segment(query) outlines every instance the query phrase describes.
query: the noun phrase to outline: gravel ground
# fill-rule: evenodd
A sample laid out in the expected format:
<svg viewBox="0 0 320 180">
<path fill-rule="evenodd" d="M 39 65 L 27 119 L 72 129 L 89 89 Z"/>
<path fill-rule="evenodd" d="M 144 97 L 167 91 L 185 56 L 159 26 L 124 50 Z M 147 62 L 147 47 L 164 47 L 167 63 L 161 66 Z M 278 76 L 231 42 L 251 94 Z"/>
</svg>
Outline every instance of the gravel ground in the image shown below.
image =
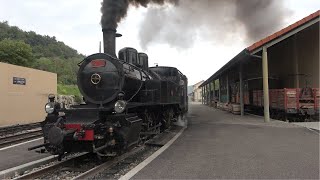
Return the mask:
<svg viewBox="0 0 320 180">
<path fill-rule="evenodd" d="M 118 179 L 122 176 L 124 175 L 139 164 L 150 156 L 160 148 L 161 147 L 154 147 L 146 146 L 146 148 L 133 156 L 129 157 L 122 161 L 116 164 L 109 169 L 106 170 L 102 173 L 96 175 L 93 179 Z"/>
<path fill-rule="evenodd" d="M 60 163 L 60 161 L 56 160 L 53 161 L 45 164 L 43 164 L 37 167 L 35 167 L 31 169 L 21 172 L 16 172 L 15 176 L 8 179 L 17 178 L 26 174 L 27 174 L 40 170 L 53 165 Z M 77 156 L 81 155 L 81 153 L 75 153 L 73 154 L 67 155 L 67 156 L 63 158 L 63 161 L 73 158 Z"/>
<path fill-rule="evenodd" d="M 117 179 L 128 172 L 151 155 L 161 147 L 149 146 L 147 145 L 144 149 L 125 159 L 109 168 L 102 173 L 96 175 L 93 179 Z M 109 160 L 102 161 L 98 160 L 96 156 L 93 155 L 88 158 L 79 161 L 75 161 L 65 166 L 60 167 L 58 170 L 48 172 L 48 173 L 36 179 L 71 179 L 79 175 L 84 172 L 89 170 L 102 163 Z M 55 165 L 59 163 L 56 159 L 55 161 L 45 164 L 39 166 L 29 170 L 23 172 L 17 173 L 11 178 L 16 178 L 21 176 L 27 174 Z M 160 135 L 156 136 L 156 143 L 160 137 L 161 143 L 165 143 L 164 144 L 172 138 L 174 134 L 178 132 L 179 128 L 172 128 L 171 130 L 164 133 Z M 75 154 L 71 154 L 65 157 L 63 160 L 64 161 L 81 155 L 81 153 L 77 153 Z"/>
</svg>

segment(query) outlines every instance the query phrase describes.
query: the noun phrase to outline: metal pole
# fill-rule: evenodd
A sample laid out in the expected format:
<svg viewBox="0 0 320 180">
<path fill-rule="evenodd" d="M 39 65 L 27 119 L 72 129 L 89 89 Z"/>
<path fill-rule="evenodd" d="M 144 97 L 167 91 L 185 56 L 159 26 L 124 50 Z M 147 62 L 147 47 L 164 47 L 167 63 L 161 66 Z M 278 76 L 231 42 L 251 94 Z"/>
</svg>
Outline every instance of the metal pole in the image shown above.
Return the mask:
<svg viewBox="0 0 320 180">
<path fill-rule="evenodd" d="M 215 104 L 215 98 L 216 100 L 215 95 L 215 80 L 213 80 L 213 99 Z"/>
<path fill-rule="evenodd" d="M 244 116 L 244 108 L 243 93 L 243 73 L 242 64 L 240 64 L 239 79 L 239 84 L 240 88 L 239 86 L 240 94 L 240 106 L 241 116 Z"/>
<path fill-rule="evenodd" d="M 221 102 L 221 79 L 219 77 L 219 102 Z"/>
<path fill-rule="evenodd" d="M 267 48 L 265 47 L 263 47 L 262 68 L 263 72 L 263 84 L 264 102 L 264 121 L 266 122 L 270 122 L 269 104 L 269 95 L 268 78 L 268 61 Z"/>
<path fill-rule="evenodd" d="M 210 94 L 209 89 L 209 84 L 207 84 L 207 105 L 209 105 L 209 92 Z"/>
<path fill-rule="evenodd" d="M 227 77 L 225 78 L 227 78 L 226 82 L 227 88 L 227 103 L 229 103 L 229 98 L 230 100 L 229 95 L 229 76 L 227 72 Z"/>
<path fill-rule="evenodd" d="M 206 86 L 204 86 L 204 92 L 203 96 L 204 100 L 204 104 L 206 104 Z"/>
<path fill-rule="evenodd" d="M 206 102 L 207 100 L 206 101 L 207 96 L 206 91 L 207 93 L 207 89 L 205 84 L 204 89 L 204 104 L 206 104 Z"/>
<path fill-rule="evenodd" d="M 203 99 L 203 85 L 201 88 L 201 100 L 202 104 L 204 104 Z"/>
<path fill-rule="evenodd" d="M 208 86 L 209 84 L 209 101 L 208 105 L 211 106 L 211 83 L 209 82 Z"/>
<path fill-rule="evenodd" d="M 299 72 L 298 57 L 298 53 L 297 44 L 296 40 L 297 36 L 296 33 L 293 38 L 294 43 L 292 44 L 294 44 L 294 48 L 293 51 L 294 55 L 293 59 L 294 58 L 295 74 L 294 73 L 295 77 L 295 87 L 298 88 L 300 87 L 299 76 Z"/>
</svg>

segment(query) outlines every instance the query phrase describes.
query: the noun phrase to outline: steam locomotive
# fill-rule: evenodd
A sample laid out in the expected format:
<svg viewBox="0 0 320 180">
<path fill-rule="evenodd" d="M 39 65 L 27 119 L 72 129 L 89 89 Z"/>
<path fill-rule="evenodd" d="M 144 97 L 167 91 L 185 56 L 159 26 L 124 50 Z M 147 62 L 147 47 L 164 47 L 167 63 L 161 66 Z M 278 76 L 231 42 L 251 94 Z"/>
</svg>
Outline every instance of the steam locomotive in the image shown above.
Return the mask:
<svg viewBox="0 0 320 180">
<path fill-rule="evenodd" d="M 31 150 L 42 147 L 52 154 L 61 156 L 67 152 L 79 152 L 84 151 L 96 153 L 100 156 L 114 156 L 122 152 L 128 148 L 149 137 L 159 133 L 169 127 L 175 121 L 183 119 L 184 114 L 188 111 L 187 84 L 187 77 L 174 67 L 148 67 L 148 56 L 144 53 L 138 53 L 134 48 L 124 48 L 119 51 L 117 59 L 115 52 L 115 47 L 116 37 L 122 36 L 113 29 L 103 29 L 104 49 L 104 53 L 99 53 L 88 56 L 83 61 L 79 63 L 79 68 L 77 76 L 77 84 L 79 89 L 85 100 L 85 104 L 75 105 L 70 108 L 61 107 L 55 100 L 55 95 L 49 95 L 48 102 L 45 106 L 47 114 L 45 119 L 42 123 L 42 129 L 45 143 L 28 149 Z"/>
</svg>

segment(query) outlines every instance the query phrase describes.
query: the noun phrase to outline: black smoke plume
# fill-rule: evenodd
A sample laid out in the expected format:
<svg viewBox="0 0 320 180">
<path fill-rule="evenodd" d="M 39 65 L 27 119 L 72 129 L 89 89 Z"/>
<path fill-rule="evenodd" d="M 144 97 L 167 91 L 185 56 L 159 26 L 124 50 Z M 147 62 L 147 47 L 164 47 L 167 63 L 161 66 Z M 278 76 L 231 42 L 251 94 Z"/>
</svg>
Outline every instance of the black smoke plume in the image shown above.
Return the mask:
<svg viewBox="0 0 320 180">
<path fill-rule="evenodd" d="M 264 37 L 280 28 L 283 24 L 283 20 L 287 16 L 288 11 L 283 4 L 283 0 L 104 0 L 102 4 L 101 10 L 103 14 L 101 22 L 103 28 L 107 27 L 116 28 L 118 23 L 126 16 L 130 5 L 137 7 L 141 6 L 146 7 L 149 5 L 146 15 L 139 33 L 141 46 L 146 49 L 150 43 L 157 42 L 166 43 L 174 47 L 183 49 L 191 47 L 196 38 L 208 40 L 214 43 L 232 44 L 235 41 L 243 41 L 247 43 L 251 43 Z M 168 3 L 173 6 L 160 6 Z M 159 6 L 152 6 L 156 4 Z"/>
<path fill-rule="evenodd" d="M 129 6 L 129 4 L 138 7 L 140 6 L 147 7 L 149 3 L 153 4 L 164 5 L 162 4 L 169 3 L 175 4 L 179 1 L 177 0 L 103 0 L 101 10 L 102 13 L 101 24 L 103 28 L 109 28 L 116 29 L 118 25 L 119 22 L 125 17 L 126 17 Z"/>
</svg>

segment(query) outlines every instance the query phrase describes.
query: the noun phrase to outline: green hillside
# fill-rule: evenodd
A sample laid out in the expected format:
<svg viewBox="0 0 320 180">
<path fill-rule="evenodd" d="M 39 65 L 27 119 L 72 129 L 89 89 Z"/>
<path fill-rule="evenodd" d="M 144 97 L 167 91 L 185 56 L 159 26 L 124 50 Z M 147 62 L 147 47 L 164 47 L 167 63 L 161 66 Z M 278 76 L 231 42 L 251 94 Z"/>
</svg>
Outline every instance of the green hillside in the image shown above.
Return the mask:
<svg viewBox="0 0 320 180">
<path fill-rule="evenodd" d="M 65 59 L 77 57 L 81 57 L 83 55 L 81 55 L 74 49 L 66 45 L 62 42 L 56 40 L 56 37 L 52 37 L 45 35 L 45 36 L 34 33 L 36 32 L 30 31 L 24 31 L 15 26 L 10 26 L 6 21 L 4 22 L 0 22 L 0 41 L 7 39 L 12 40 L 18 41 L 22 41 L 32 47 L 32 52 L 35 58 L 48 57 L 60 57 Z"/>
</svg>

